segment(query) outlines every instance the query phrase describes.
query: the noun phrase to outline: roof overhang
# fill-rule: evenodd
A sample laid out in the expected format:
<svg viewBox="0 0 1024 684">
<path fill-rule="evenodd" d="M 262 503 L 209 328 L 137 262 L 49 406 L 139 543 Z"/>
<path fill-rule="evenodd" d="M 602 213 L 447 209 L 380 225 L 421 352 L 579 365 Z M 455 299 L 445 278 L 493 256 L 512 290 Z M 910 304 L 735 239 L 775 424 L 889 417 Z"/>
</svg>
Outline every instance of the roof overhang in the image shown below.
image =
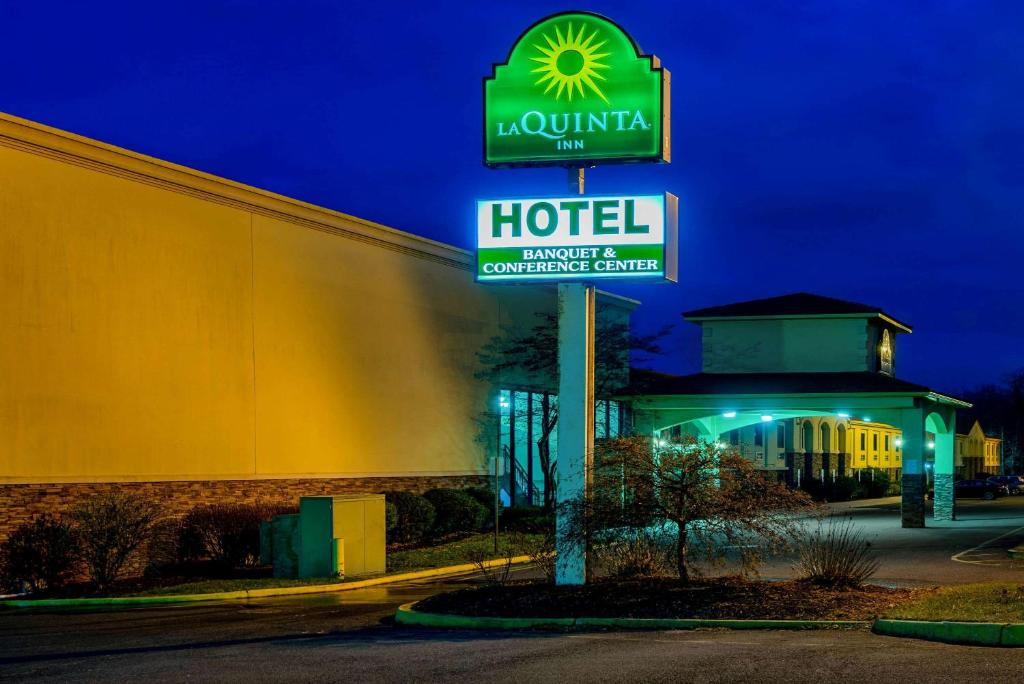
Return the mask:
<svg viewBox="0 0 1024 684">
<path fill-rule="evenodd" d="M 683 316 L 684 320 L 697 323 L 707 321 L 740 320 L 781 320 L 812 319 L 866 319 L 877 318 L 894 327 L 899 332 L 912 333 L 911 327 L 883 313 L 878 312 L 872 313 L 826 314 L 796 314 L 753 316 Z"/>
</svg>

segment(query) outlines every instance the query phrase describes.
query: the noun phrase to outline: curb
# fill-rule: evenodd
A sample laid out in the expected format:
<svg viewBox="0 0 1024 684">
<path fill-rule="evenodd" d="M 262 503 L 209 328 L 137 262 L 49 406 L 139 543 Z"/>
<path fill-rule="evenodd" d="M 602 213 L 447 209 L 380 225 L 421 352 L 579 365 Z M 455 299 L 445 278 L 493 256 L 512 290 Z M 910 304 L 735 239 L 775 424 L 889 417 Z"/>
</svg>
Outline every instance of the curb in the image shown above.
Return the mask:
<svg viewBox="0 0 1024 684">
<path fill-rule="evenodd" d="M 878 619 L 875 623 L 872 631 L 877 634 L 897 637 L 914 638 L 947 643 L 983 646 L 1024 647 L 1024 624 L 1006 623 L 946 622 Z"/>
<path fill-rule="evenodd" d="M 1024 545 L 1021 545 L 1014 548 L 1008 549 L 1007 552 L 1011 559 L 1020 560 L 1024 560 Z"/>
<path fill-rule="evenodd" d="M 65 599 L 11 600 L 0 600 L 0 607 L 23 609 L 32 608 L 131 606 L 233 600 L 325 593 L 333 593 L 414 580 L 458 575 L 475 572 L 481 569 L 478 565 L 470 563 L 396 574 L 361 580 L 320 585 L 311 585 L 291 587 L 279 587 L 198 594 Z M 508 559 L 497 559 L 484 562 L 483 569 L 504 566 Z M 531 562 L 531 556 L 518 556 L 511 559 L 511 564 L 516 565 Z"/>
<path fill-rule="evenodd" d="M 630 630 L 661 630 L 668 629 L 685 630 L 703 628 L 746 629 L 781 629 L 798 630 L 869 627 L 871 623 L 867 621 L 787 620 L 676 619 L 610 618 L 516 618 L 482 617 L 428 613 L 416 611 L 413 602 L 400 606 L 395 615 L 396 623 L 408 626 L 473 629 L 565 629 L 597 627 Z"/>
</svg>

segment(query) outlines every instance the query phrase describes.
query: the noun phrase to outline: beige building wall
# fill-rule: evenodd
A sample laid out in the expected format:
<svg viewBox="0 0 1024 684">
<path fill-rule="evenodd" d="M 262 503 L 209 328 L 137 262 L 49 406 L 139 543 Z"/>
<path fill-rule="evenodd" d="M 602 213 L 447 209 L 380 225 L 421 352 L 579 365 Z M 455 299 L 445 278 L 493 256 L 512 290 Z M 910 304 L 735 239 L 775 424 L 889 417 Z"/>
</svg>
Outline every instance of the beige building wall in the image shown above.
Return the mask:
<svg viewBox="0 0 1024 684">
<path fill-rule="evenodd" d="M 477 474 L 485 471 L 485 453 L 477 438 L 477 423 L 489 389 L 474 377 L 475 353 L 506 319 L 554 304 L 550 289 L 489 289 L 474 284 L 468 252 L 0 114 L 0 442 L 0 483 L 77 482 Z"/>
</svg>

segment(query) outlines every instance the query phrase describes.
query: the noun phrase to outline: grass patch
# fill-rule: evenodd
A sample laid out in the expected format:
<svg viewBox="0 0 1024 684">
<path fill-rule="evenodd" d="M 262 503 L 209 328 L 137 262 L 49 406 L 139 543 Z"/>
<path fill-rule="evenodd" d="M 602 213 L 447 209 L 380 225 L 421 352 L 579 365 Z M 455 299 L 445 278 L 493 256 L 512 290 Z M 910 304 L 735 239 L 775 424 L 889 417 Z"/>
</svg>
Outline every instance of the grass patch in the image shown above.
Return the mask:
<svg viewBox="0 0 1024 684">
<path fill-rule="evenodd" d="M 897 607 L 886 613 L 885 618 L 913 620 L 1012 623 L 1024 623 L 1024 582 L 991 582 L 956 586 L 942 587 L 920 599 Z"/>
<path fill-rule="evenodd" d="M 480 534 L 428 547 L 392 551 L 387 554 L 387 575 L 470 563 L 483 551 L 488 558 L 501 558 L 513 536 L 503 533 L 499 535 L 499 548 L 503 551 L 493 554 L 493 534 Z M 342 583 L 346 581 L 335 577 L 296 579 L 252 577 L 200 580 L 154 587 L 131 593 L 140 596 L 157 596 L 227 592 L 258 589 L 298 587 L 304 586 Z M 540 540 L 542 535 L 527 535 L 517 535 L 518 540 L 531 542 Z"/>
<path fill-rule="evenodd" d="M 335 577 L 300 579 L 270 578 L 212 579 L 155 587 L 134 594 L 141 596 L 154 596 L 229 592 L 256 589 L 278 588 L 341 583 L 346 581 Z"/>
<path fill-rule="evenodd" d="M 427 547 L 389 552 L 387 558 L 388 572 L 401 572 L 471 563 L 474 557 L 481 552 L 486 553 L 488 558 L 503 558 L 507 547 L 513 537 L 526 543 L 539 543 L 544 536 L 539 534 L 523 534 L 513 535 L 505 533 L 499 533 L 499 553 L 494 554 L 494 536 L 490 533 L 475 535 L 458 540 Z M 515 551 L 513 555 L 526 554 L 525 550 Z"/>
</svg>

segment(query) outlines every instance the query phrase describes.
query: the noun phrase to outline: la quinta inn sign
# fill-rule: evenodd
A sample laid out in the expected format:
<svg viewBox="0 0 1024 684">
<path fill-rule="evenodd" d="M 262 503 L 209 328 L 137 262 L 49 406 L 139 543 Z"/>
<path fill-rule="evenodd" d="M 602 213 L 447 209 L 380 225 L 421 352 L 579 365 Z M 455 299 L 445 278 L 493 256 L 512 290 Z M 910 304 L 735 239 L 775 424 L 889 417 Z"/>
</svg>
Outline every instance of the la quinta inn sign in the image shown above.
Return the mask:
<svg viewBox="0 0 1024 684">
<path fill-rule="evenodd" d="M 599 163 L 642 161 L 670 161 L 669 110 L 670 75 L 654 56 L 643 55 L 629 35 L 608 18 L 585 12 L 569 12 L 545 18 L 527 29 L 513 45 L 506 63 L 495 65 L 493 76 L 484 80 L 484 125 L 485 163 L 490 166 L 557 165 L 591 166 Z"/>
</svg>

